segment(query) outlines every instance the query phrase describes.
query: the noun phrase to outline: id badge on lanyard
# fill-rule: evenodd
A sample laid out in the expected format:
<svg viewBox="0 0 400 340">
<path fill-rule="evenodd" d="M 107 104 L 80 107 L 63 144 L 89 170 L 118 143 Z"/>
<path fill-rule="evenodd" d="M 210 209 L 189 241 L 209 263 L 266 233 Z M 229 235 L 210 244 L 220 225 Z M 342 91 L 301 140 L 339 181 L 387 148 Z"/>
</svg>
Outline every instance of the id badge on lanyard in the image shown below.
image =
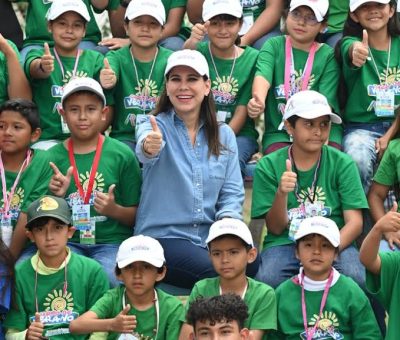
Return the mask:
<svg viewBox="0 0 400 340">
<path fill-rule="evenodd" d="M 1 219 L 1 238 L 5 245 L 8 247 L 10 246 L 12 238 L 13 230 L 11 218 L 12 217 L 8 217 L 4 214 L 2 214 Z"/>
<path fill-rule="evenodd" d="M 395 95 L 393 89 L 383 87 L 377 89 L 376 92 L 375 113 L 377 117 L 392 117 L 394 116 L 395 102 Z"/>
<path fill-rule="evenodd" d="M 78 231 L 79 229 L 80 241 L 81 244 L 95 244 L 95 220 L 91 218 L 90 213 L 90 204 L 77 204 L 72 206 L 73 220 L 73 224 Z"/>
</svg>

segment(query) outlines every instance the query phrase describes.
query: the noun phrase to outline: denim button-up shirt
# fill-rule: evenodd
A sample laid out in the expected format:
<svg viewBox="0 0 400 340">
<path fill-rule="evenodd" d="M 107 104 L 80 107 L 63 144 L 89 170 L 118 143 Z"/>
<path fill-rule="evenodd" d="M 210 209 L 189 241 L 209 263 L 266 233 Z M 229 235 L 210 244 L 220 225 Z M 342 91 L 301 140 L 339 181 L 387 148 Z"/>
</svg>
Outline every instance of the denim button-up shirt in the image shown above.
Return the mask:
<svg viewBox="0 0 400 340">
<path fill-rule="evenodd" d="M 135 234 L 142 234 L 158 238 L 178 238 L 190 240 L 194 244 L 204 246 L 210 226 L 213 222 L 224 217 L 242 218 L 242 206 L 244 199 L 244 188 L 238 160 L 237 144 L 234 133 L 228 125 L 222 123 L 219 127 L 219 140 L 226 148 L 218 158 L 214 155 L 208 156 L 208 147 L 203 123 L 201 123 L 194 144 L 192 145 L 186 126 L 173 110 L 156 116 L 157 124 L 163 135 L 163 142 L 161 150 L 157 157 L 151 158 L 145 155 L 142 149 L 143 140 L 152 129 L 148 116 L 143 116 L 137 123 L 137 142 L 136 152 L 139 159 L 143 164 L 143 180 L 141 197 L 136 219 Z"/>
</svg>

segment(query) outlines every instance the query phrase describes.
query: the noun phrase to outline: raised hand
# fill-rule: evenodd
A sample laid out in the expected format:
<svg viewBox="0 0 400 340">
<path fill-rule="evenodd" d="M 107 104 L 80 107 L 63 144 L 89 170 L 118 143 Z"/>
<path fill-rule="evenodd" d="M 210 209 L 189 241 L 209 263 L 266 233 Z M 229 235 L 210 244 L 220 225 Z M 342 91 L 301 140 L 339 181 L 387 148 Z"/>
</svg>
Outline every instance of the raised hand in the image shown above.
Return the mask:
<svg viewBox="0 0 400 340">
<path fill-rule="evenodd" d="M 132 333 L 136 327 L 137 322 L 136 320 L 136 316 L 134 315 L 128 315 L 128 313 L 131 308 L 131 307 L 128 303 L 124 308 L 113 320 L 112 325 L 111 327 L 113 332 L 124 333 Z"/>
<path fill-rule="evenodd" d="M 152 127 L 152 131 L 147 135 L 143 142 L 143 151 L 149 155 L 154 156 L 158 154 L 160 152 L 162 144 L 162 139 L 163 137 L 161 131 L 158 126 L 156 120 L 155 116 L 150 116 L 150 122 Z"/>
<path fill-rule="evenodd" d="M 27 331 L 25 339 L 28 340 L 41 340 L 46 339 L 46 338 L 42 336 L 43 330 L 44 330 L 44 326 L 43 324 L 40 320 L 40 315 L 39 313 L 35 313 L 35 319 L 30 325 Z"/>
<path fill-rule="evenodd" d="M 278 189 L 281 193 L 287 194 L 290 192 L 294 191 L 296 186 L 297 180 L 297 175 L 296 173 L 292 171 L 292 166 L 291 162 L 288 158 L 286 161 L 286 171 L 282 174 L 280 182 Z"/>
<path fill-rule="evenodd" d="M 53 72 L 54 68 L 54 58 L 51 53 L 50 50 L 48 43 L 44 43 L 44 52 L 41 58 L 40 63 L 40 68 L 42 72 L 46 74 L 50 74 Z"/>
<path fill-rule="evenodd" d="M 255 95 L 254 93 L 253 98 L 251 98 L 247 105 L 247 109 L 249 117 L 254 119 L 258 117 L 263 113 L 265 108 L 265 104 L 264 101 L 262 101 L 256 93 Z"/>
<path fill-rule="evenodd" d="M 49 190 L 55 195 L 60 197 L 64 197 L 68 189 L 70 184 L 73 171 L 73 167 L 72 166 L 68 168 L 66 175 L 63 175 L 58 168 L 53 162 L 49 163 L 53 171 L 53 175 L 49 183 Z"/>
<path fill-rule="evenodd" d="M 114 210 L 115 208 L 115 196 L 114 191 L 116 186 L 117 185 L 113 184 L 109 186 L 108 193 L 105 193 L 97 191 L 96 194 L 94 201 L 94 209 L 100 214 L 106 216 L 110 216 Z"/>
<path fill-rule="evenodd" d="M 351 52 L 352 64 L 357 67 L 359 67 L 363 66 L 368 58 L 369 54 L 368 35 L 367 31 L 364 28 L 363 33 L 363 37 L 361 42 L 355 42 L 353 43 Z"/>
<path fill-rule="evenodd" d="M 110 89 L 114 87 L 117 81 L 115 73 L 110 66 L 107 58 L 104 58 L 104 65 L 103 69 L 100 72 L 100 82 L 103 88 L 106 89 Z"/>
<path fill-rule="evenodd" d="M 208 28 L 210 24 L 210 22 L 208 21 L 203 24 L 199 23 L 196 24 L 192 27 L 191 34 L 190 38 L 198 41 L 198 42 L 202 41 L 207 34 L 208 32 Z"/>
</svg>

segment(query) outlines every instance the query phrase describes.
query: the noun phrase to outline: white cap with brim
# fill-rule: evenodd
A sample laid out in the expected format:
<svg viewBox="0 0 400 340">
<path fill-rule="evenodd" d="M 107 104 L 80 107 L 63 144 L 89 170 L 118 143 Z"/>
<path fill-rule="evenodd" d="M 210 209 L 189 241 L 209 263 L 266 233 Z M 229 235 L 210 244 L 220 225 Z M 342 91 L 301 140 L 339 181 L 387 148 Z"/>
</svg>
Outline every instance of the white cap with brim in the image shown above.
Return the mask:
<svg viewBox="0 0 400 340">
<path fill-rule="evenodd" d="M 132 263 L 140 261 L 148 263 L 160 269 L 165 263 L 164 251 L 160 243 L 155 239 L 151 237 L 142 235 L 136 235 L 138 236 L 133 236 L 123 241 L 119 247 L 116 258 L 118 268 L 123 268 L 127 266 Z"/>
<path fill-rule="evenodd" d="M 298 116 L 305 119 L 312 119 L 327 115 L 330 116 L 330 119 L 333 123 L 340 124 L 342 123 L 342 119 L 336 114 L 332 112 L 331 108 L 325 96 L 315 91 L 311 90 L 307 90 L 298 92 L 291 97 L 286 104 L 283 119 L 286 120 L 293 116 Z"/>
<path fill-rule="evenodd" d="M 297 8 L 301 6 L 306 6 L 312 9 L 318 22 L 322 22 L 329 9 L 329 1 L 327 0 L 292 0 L 290 3 L 290 11 L 292 11 Z"/>
<path fill-rule="evenodd" d="M 47 13 L 46 17 L 48 21 L 54 20 L 63 14 L 69 11 L 75 12 L 84 18 L 88 23 L 90 20 L 90 15 L 87 8 L 86 4 L 81 0 L 55 0 L 52 4 Z"/>
<path fill-rule="evenodd" d="M 302 238 L 308 235 L 315 234 L 320 235 L 324 237 L 336 248 L 340 245 L 340 233 L 339 229 L 334 221 L 330 219 L 320 216 L 313 217 L 307 218 L 300 223 L 299 228 L 296 233 L 294 237 L 295 241 L 297 241 Z"/>
<path fill-rule="evenodd" d="M 91 78 L 85 77 L 80 78 L 73 78 L 64 88 L 61 103 L 62 106 L 66 98 L 70 96 L 70 95 L 79 91 L 89 91 L 95 93 L 102 99 L 104 107 L 106 104 L 106 99 L 104 93 L 100 84 L 95 80 Z"/>
<path fill-rule="evenodd" d="M 238 237 L 244 241 L 247 244 L 254 247 L 253 239 L 250 231 L 247 225 L 242 221 L 237 219 L 231 218 L 225 218 L 220 220 L 213 223 L 210 228 L 208 236 L 205 242 L 208 244 L 215 239 L 223 235 L 233 235 Z"/>
<path fill-rule="evenodd" d="M 203 21 L 205 22 L 209 20 L 215 16 L 224 14 L 233 16 L 240 19 L 243 15 L 243 9 L 241 4 L 239 0 L 205 0 L 203 4 L 203 8 L 202 15 Z"/>
<path fill-rule="evenodd" d="M 209 79 L 209 69 L 207 61 L 203 55 L 199 52 L 195 50 L 184 49 L 184 50 L 177 51 L 171 54 L 168 59 L 167 64 L 165 71 L 165 76 L 169 73 L 171 69 L 177 66 L 187 66 L 193 69 L 202 76 L 206 75 Z"/>
<path fill-rule="evenodd" d="M 160 24 L 162 27 L 165 23 L 166 17 L 165 10 L 164 6 L 160 0 L 132 0 L 127 7 L 125 15 L 125 19 L 132 20 L 140 16 L 147 15 L 154 17 Z"/>
<path fill-rule="evenodd" d="M 354 12 L 357 8 L 364 4 L 369 2 L 373 2 L 383 4 L 389 4 L 390 2 L 390 0 L 372 0 L 374 1 L 368 0 L 350 0 L 350 12 Z"/>
</svg>

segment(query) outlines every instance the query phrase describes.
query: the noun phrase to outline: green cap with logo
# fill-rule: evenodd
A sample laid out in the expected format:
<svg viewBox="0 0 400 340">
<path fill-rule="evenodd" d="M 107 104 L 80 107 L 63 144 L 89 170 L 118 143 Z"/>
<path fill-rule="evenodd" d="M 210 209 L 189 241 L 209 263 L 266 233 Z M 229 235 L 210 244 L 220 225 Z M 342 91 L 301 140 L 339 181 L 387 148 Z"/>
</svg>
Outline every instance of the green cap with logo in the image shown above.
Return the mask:
<svg viewBox="0 0 400 340">
<path fill-rule="evenodd" d="M 68 204 L 65 199 L 56 196 L 46 195 L 32 202 L 28 208 L 27 213 L 27 223 L 26 228 L 29 229 L 32 227 L 32 222 L 40 218 L 45 217 L 49 217 L 57 219 L 68 225 L 72 224 L 71 216 L 71 212 Z"/>
</svg>

